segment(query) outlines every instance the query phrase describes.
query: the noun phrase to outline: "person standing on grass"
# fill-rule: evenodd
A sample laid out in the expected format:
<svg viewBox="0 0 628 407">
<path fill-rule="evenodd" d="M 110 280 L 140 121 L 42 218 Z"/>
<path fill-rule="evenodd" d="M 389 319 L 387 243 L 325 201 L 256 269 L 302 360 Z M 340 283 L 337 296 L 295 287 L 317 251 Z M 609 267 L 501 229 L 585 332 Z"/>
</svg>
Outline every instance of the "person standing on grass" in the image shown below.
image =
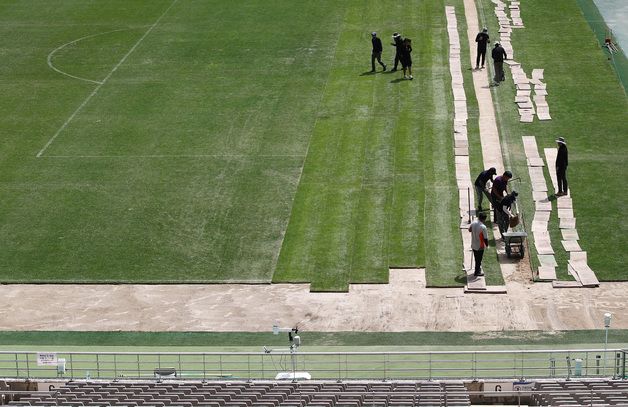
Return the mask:
<svg viewBox="0 0 628 407">
<path fill-rule="evenodd" d="M 494 80 L 495 84 L 498 85 L 500 84 L 498 83 L 505 80 L 503 65 L 504 60 L 507 60 L 507 55 L 503 47 L 498 43 L 496 43 L 492 51 L 492 58 L 494 62 L 495 73 Z"/>
<path fill-rule="evenodd" d="M 398 65 L 400 61 L 401 56 L 403 47 L 403 40 L 400 34 L 396 32 L 394 32 L 392 38 L 393 36 L 393 43 L 390 44 L 395 47 L 395 53 L 394 66 L 391 72 L 393 72 L 397 71 Z"/>
<path fill-rule="evenodd" d="M 404 78 L 405 79 L 413 80 L 412 71 L 412 59 L 411 54 L 412 50 L 411 43 L 411 38 L 405 38 L 403 42 L 403 46 L 402 51 L 401 58 L 400 58 L 403 70 Z M 407 70 L 408 75 L 405 74 Z"/>
<path fill-rule="evenodd" d="M 372 68 L 371 72 L 375 72 L 375 60 L 377 60 L 379 64 L 383 67 L 383 71 L 386 71 L 386 65 L 381 61 L 381 57 L 383 49 L 382 43 L 380 38 L 378 38 L 376 32 L 372 32 L 372 51 L 371 62 Z"/>
<path fill-rule="evenodd" d="M 555 196 L 562 196 L 567 195 L 568 191 L 568 184 L 566 174 L 568 163 L 568 152 L 565 140 L 563 137 L 559 137 L 559 138 L 555 140 L 558 146 L 558 151 L 556 159 L 556 174 L 558 186 L 558 191 Z"/>
<path fill-rule="evenodd" d="M 478 203 L 477 204 L 477 211 L 480 212 L 482 211 L 482 205 L 484 194 L 487 193 L 486 185 L 489 180 L 492 181 L 494 176 L 496 175 L 496 170 L 493 166 L 487 170 L 481 172 L 476 179 L 474 183 L 475 191 L 476 189 Z"/>
<path fill-rule="evenodd" d="M 480 58 L 481 60 L 481 68 L 484 68 L 485 62 L 485 57 L 487 48 L 487 44 L 490 43 L 490 38 L 488 34 L 488 30 L 485 26 L 482 31 L 483 32 L 478 33 L 475 40 L 477 44 L 477 51 L 476 64 L 475 68 L 476 70 L 480 69 Z"/>
<path fill-rule="evenodd" d="M 479 214 L 477 219 L 469 226 L 468 230 L 472 235 L 471 247 L 474 255 L 475 265 L 474 276 L 479 277 L 484 275 L 481 266 L 485 248 L 488 247 L 488 237 L 487 228 L 484 223 L 487 217 L 483 212 Z"/>
</svg>

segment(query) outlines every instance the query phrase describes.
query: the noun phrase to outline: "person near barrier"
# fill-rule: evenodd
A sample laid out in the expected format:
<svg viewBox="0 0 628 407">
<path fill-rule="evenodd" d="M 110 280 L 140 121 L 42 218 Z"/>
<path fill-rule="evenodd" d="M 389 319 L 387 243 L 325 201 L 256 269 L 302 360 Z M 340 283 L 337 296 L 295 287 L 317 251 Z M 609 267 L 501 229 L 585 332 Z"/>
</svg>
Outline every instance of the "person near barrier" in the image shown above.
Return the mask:
<svg viewBox="0 0 628 407">
<path fill-rule="evenodd" d="M 512 193 L 505 196 L 496 208 L 496 213 L 497 217 L 496 221 L 499 227 L 500 232 L 502 235 L 507 232 L 510 225 L 511 218 L 515 218 L 515 215 L 512 210 L 512 206 L 516 200 L 518 195 L 517 191 L 512 191 Z"/>
<path fill-rule="evenodd" d="M 483 198 L 487 191 L 486 186 L 489 180 L 493 182 L 493 178 L 496 174 L 496 170 L 493 166 L 487 170 L 482 171 L 475 180 L 474 185 L 477 195 L 477 211 L 480 212 L 483 210 L 482 207 Z"/>
<path fill-rule="evenodd" d="M 485 213 L 480 213 L 475 221 L 469 226 L 468 231 L 472 234 L 471 247 L 473 251 L 475 265 L 474 276 L 479 277 L 484 275 L 481 266 L 485 248 L 488 247 L 488 235 L 487 228 L 484 223 L 487 217 Z"/>
</svg>

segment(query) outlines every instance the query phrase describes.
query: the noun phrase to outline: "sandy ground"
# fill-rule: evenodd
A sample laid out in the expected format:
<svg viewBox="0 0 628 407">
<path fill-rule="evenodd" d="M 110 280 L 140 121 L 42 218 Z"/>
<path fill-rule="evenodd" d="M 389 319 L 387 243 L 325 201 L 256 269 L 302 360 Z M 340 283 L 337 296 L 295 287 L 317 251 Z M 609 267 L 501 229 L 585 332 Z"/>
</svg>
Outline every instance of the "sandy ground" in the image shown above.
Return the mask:
<svg viewBox="0 0 628 407">
<path fill-rule="evenodd" d="M 425 288 L 425 271 L 421 269 L 391 270 L 390 284 L 352 285 L 348 293 L 309 293 L 309 284 L 247 285 L 7 285 L 0 286 L 0 313 L 3 330 L 51 330 L 196 331 L 269 331 L 277 319 L 283 327 L 299 323 L 302 329 L 310 331 L 488 331 L 511 330 L 557 330 L 601 328 L 604 312 L 614 313 L 613 328 L 628 328 L 627 299 L 628 283 L 604 283 L 598 288 L 553 289 L 549 283 L 533 283 L 518 271 L 506 277 L 508 294 L 464 294 L 461 288 Z"/>
</svg>

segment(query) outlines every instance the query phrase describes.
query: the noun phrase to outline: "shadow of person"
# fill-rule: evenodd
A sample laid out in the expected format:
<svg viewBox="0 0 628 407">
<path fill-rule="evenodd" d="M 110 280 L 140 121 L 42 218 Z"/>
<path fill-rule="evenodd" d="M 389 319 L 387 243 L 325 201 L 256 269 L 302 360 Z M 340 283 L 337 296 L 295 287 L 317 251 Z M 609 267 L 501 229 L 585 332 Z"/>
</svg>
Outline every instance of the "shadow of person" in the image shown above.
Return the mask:
<svg viewBox="0 0 628 407">
<path fill-rule="evenodd" d="M 390 83 L 397 83 L 402 82 L 407 80 L 404 78 L 396 78 L 398 79 L 391 80 Z"/>
<path fill-rule="evenodd" d="M 467 275 L 465 274 L 463 275 L 459 275 L 455 277 L 455 281 L 462 284 L 467 282 Z"/>
<path fill-rule="evenodd" d="M 374 71 L 367 71 L 362 73 L 358 76 L 367 76 L 374 75 L 378 72 Z"/>
</svg>

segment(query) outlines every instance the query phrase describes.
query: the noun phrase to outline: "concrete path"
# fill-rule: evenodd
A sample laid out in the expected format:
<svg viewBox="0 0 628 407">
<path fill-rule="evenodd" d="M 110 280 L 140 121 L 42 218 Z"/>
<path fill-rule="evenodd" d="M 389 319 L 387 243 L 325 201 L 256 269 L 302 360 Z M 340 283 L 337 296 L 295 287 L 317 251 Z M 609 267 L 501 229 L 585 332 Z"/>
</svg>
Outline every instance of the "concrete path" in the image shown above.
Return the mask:
<svg viewBox="0 0 628 407">
<path fill-rule="evenodd" d="M 473 70 L 473 79 L 475 94 L 478 102 L 479 112 L 479 127 L 484 167 L 486 169 L 492 167 L 496 168 L 499 176 L 505 171 L 503 161 L 500 140 L 492 97 L 490 83 L 487 69 L 480 70 Z M 474 0 L 464 0 L 465 15 L 468 29 L 467 34 L 468 45 L 470 50 L 470 56 L 469 67 L 475 67 L 475 53 L 476 47 L 475 38 L 480 29 L 478 22 L 477 12 Z M 497 239 L 495 249 L 498 254 L 498 258 L 503 277 L 512 276 L 518 271 L 514 263 L 507 259 L 503 241 Z M 493 236 L 500 236 L 497 225 L 493 223 Z M 527 277 L 525 271 L 522 278 L 531 278 L 531 274 Z"/>
</svg>

